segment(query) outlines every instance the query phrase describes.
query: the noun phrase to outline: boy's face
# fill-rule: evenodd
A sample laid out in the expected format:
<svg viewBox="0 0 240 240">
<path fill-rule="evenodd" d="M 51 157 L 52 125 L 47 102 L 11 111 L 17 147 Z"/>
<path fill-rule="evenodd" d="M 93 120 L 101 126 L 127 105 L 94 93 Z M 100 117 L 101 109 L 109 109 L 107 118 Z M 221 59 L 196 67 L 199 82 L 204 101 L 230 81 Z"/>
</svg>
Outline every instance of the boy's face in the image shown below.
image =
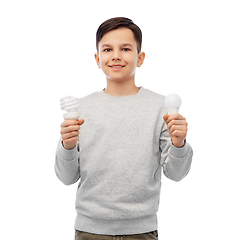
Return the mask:
<svg viewBox="0 0 240 240">
<path fill-rule="evenodd" d="M 137 48 L 137 44 L 134 38 L 133 32 L 127 28 L 118 28 L 120 29 L 113 30 L 109 32 L 104 35 L 99 43 L 99 51 L 95 54 L 95 58 L 98 66 L 102 69 L 108 80 L 117 81 L 119 82 L 129 80 L 134 80 L 136 68 L 141 66 L 144 60 L 145 54 L 142 52 L 138 53 Z"/>
</svg>

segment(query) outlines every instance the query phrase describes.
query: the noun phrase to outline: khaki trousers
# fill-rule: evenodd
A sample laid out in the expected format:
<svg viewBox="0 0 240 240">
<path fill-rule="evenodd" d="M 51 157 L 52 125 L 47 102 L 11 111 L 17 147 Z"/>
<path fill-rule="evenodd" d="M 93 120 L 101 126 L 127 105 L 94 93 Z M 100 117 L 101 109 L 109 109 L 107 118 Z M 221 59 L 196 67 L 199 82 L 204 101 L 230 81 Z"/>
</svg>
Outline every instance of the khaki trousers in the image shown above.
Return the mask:
<svg viewBox="0 0 240 240">
<path fill-rule="evenodd" d="M 103 235 L 93 234 L 76 230 L 75 231 L 75 240 L 158 240 L 158 232 L 156 229 L 155 231 L 142 234 L 130 235 L 119 235 L 115 236 L 109 235 Z"/>
</svg>

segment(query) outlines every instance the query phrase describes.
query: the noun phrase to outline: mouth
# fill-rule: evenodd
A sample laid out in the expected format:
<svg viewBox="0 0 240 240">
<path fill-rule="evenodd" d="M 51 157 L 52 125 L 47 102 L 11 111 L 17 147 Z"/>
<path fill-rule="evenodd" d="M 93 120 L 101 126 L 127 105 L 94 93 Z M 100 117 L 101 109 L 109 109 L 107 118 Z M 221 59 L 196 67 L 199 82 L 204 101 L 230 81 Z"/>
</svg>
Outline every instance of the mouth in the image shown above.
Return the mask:
<svg viewBox="0 0 240 240">
<path fill-rule="evenodd" d="M 110 65 L 108 66 L 114 70 L 119 70 L 123 68 L 124 67 L 126 66 L 124 65 Z"/>
</svg>

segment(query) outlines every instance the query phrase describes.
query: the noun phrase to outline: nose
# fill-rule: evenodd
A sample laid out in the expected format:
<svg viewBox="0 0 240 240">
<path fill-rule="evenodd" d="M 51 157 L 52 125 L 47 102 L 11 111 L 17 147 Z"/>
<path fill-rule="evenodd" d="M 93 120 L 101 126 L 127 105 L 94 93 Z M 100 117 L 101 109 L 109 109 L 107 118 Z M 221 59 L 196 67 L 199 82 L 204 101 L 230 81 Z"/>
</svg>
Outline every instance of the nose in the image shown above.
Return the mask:
<svg viewBox="0 0 240 240">
<path fill-rule="evenodd" d="M 120 51 L 117 50 L 112 52 L 113 53 L 112 58 L 112 60 L 116 60 L 114 61 L 119 60 L 121 60 L 121 55 Z"/>
</svg>

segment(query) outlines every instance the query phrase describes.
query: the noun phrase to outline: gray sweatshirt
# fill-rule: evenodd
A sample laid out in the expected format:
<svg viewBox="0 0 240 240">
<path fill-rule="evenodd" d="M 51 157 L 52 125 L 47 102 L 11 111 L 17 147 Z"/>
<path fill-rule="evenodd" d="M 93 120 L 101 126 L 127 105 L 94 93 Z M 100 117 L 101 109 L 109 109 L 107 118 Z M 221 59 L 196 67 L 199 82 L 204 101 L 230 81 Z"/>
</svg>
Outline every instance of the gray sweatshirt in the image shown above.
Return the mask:
<svg viewBox="0 0 240 240">
<path fill-rule="evenodd" d="M 55 169 L 57 177 L 65 184 L 69 185 L 79 181 L 76 197 L 76 207 L 77 215 L 75 223 L 75 229 L 95 234 L 112 235 L 119 235 L 138 234 L 158 230 L 157 215 L 160 195 L 162 168 L 166 177 L 178 182 L 186 176 L 190 168 L 193 152 L 191 146 L 187 143 L 181 148 L 177 148 L 172 145 L 166 125 L 162 116 L 168 112 L 164 105 L 164 96 L 158 94 L 141 87 L 138 94 L 124 97 L 116 97 L 106 94 L 103 90 L 89 95 L 79 100 L 80 118 L 86 120 L 80 129 L 79 142 L 73 150 L 65 150 L 62 145 L 62 139 L 60 139 L 56 152 Z"/>
</svg>

